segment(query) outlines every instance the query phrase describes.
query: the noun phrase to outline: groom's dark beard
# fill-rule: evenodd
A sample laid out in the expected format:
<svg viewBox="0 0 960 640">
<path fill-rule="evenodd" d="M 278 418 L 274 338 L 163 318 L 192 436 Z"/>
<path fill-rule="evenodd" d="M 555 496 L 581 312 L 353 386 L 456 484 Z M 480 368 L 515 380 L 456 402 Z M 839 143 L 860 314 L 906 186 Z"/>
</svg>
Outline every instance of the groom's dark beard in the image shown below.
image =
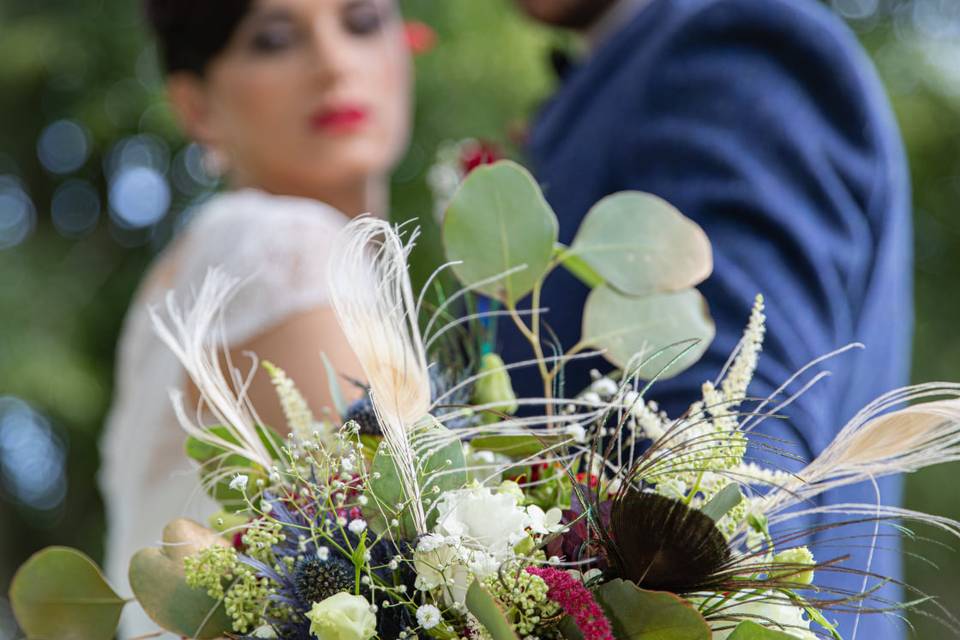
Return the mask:
<svg viewBox="0 0 960 640">
<path fill-rule="evenodd" d="M 596 23 L 603 15 L 618 0 L 519 0 L 519 4 L 533 18 L 551 25 L 576 30 L 584 30 Z"/>
</svg>

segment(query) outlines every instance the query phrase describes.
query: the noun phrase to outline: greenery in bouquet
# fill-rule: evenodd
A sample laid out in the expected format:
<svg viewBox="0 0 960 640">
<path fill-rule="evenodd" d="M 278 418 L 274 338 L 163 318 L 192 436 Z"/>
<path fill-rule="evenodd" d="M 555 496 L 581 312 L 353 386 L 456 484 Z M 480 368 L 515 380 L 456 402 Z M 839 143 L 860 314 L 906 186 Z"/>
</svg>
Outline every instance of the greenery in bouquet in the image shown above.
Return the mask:
<svg viewBox="0 0 960 640">
<path fill-rule="evenodd" d="M 817 577 L 831 571 L 869 573 L 869 569 L 845 566 L 843 557 L 816 557 L 805 544 L 810 532 L 789 527 L 802 515 L 829 514 L 885 526 L 918 519 L 960 535 L 960 525 L 946 519 L 879 505 L 815 505 L 811 500 L 828 489 L 957 458 L 960 385 L 928 384 L 893 392 L 861 411 L 822 454 L 796 474 L 750 459 L 750 447 L 786 457 L 782 446 L 754 429 L 793 400 L 788 381 L 770 397 L 748 403 L 748 388 L 760 357 L 765 330 L 763 299 L 758 296 L 741 341 L 715 381 L 703 383 L 702 397 L 680 416 L 666 416 L 649 397 L 652 385 L 693 365 L 714 336 L 705 299 L 694 288 L 712 271 L 710 244 L 700 228 L 662 200 L 636 192 L 606 197 L 589 212 L 570 247 L 557 243 L 557 221 L 530 174 L 510 161 L 473 169 L 453 195 L 443 220 L 445 254 L 461 288 L 429 305 L 411 290 L 406 260 L 417 233 L 369 217 L 350 223 L 332 259 L 331 296 L 341 326 L 365 372 L 363 399 L 346 405 L 333 370 L 328 371 L 335 406 L 315 415 L 283 370 L 264 362 L 287 416 L 282 435 L 262 423 L 243 393 L 249 377 L 222 362 L 218 318 L 238 284 L 213 270 L 187 310 L 172 301 L 154 323 L 201 393 L 211 424 L 197 424 L 176 393 L 173 399 L 205 488 L 224 508 L 205 526 L 180 519 L 166 528 L 163 548 L 141 550 L 131 561 L 130 580 L 136 601 L 161 628 L 192 638 L 519 640 L 769 640 L 839 636 L 832 622 L 835 612 L 899 612 L 904 605 L 882 601 L 872 588 L 846 594 L 818 584 Z M 83 556 L 63 548 L 40 552 L 21 569 L 10 592 L 16 615 L 30 637 L 111 638 L 124 604 Z M 552 338 L 539 297 L 544 282 L 555 269 L 567 269 L 592 289 L 584 309 L 581 341 L 565 352 Z M 494 351 L 493 328 L 499 319 L 513 323 L 530 342 L 530 360 L 504 363 Z M 617 368 L 571 394 L 563 386 L 564 365 L 578 358 L 604 358 Z M 519 367 L 535 367 L 544 383 L 541 397 L 515 397 L 509 373 Z"/>
</svg>

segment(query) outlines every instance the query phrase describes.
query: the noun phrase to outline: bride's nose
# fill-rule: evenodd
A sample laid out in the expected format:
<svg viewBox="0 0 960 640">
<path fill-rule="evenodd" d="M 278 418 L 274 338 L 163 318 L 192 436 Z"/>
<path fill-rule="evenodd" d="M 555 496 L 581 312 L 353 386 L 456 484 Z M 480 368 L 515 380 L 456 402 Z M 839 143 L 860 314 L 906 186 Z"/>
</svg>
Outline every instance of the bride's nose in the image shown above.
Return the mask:
<svg viewBox="0 0 960 640">
<path fill-rule="evenodd" d="M 326 85 L 336 83 L 348 72 L 351 62 L 349 37 L 343 31 L 334 21 L 319 19 L 313 27 L 311 36 L 310 57 L 311 68 L 314 76 L 317 80 Z"/>
</svg>

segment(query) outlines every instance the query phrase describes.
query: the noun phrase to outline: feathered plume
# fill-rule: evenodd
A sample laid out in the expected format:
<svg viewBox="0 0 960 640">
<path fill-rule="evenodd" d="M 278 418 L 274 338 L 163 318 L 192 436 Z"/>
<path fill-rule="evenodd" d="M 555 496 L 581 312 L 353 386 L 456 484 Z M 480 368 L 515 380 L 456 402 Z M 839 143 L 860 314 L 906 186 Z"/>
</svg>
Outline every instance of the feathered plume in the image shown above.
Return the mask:
<svg viewBox="0 0 960 640">
<path fill-rule="evenodd" d="M 166 300 L 167 319 L 163 318 L 155 309 L 150 309 L 150 316 L 156 333 L 175 355 L 200 393 L 203 403 L 213 414 L 218 423 L 227 429 L 233 441 L 220 437 L 214 432 L 197 425 L 188 416 L 183 404 L 182 391 L 171 391 L 171 397 L 178 420 L 185 431 L 199 440 L 243 457 L 268 469 L 273 459 L 258 431 L 257 425 L 261 423 L 246 396 L 249 379 L 244 380 L 227 360 L 225 373 L 220 356 L 228 353 L 224 332 L 222 314 L 241 283 L 218 269 L 210 269 L 205 278 L 191 308 L 186 311 L 181 310 L 172 292 L 168 293 Z"/>
<path fill-rule="evenodd" d="M 417 322 L 416 305 L 407 269 L 407 257 L 416 237 L 415 232 L 405 245 L 395 228 L 385 221 L 370 217 L 354 219 L 341 233 L 330 261 L 329 282 L 332 303 L 340 325 L 365 374 L 375 412 L 381 424 L 385 444 L 394 459 L 403 488 L 408 497 L 414 523 L 420 533 L 427 531 L 416 464 L 417 456 L 411 441 L 411 432 L 417 422 L 428 414 L 431 400 L 431 389 L 425 349 Z"/>
<path fill-rule="evenodd" d="M 960 384 L 932 383 L 909 387 L 886 394 L 863 409 L 843 428 L 831 444 L 813 461 L 794 477 L 769 495 L 764 502 L 764 511 L 769 514 L 779 512 L 801 501 L 810 499 L 828 490 L 897 473 L 911 472 L 936 464 L 960 460 Z M 923 401 L 908 407 L 887 413 L 893 407 L 910 401 Z"/>
</svg>

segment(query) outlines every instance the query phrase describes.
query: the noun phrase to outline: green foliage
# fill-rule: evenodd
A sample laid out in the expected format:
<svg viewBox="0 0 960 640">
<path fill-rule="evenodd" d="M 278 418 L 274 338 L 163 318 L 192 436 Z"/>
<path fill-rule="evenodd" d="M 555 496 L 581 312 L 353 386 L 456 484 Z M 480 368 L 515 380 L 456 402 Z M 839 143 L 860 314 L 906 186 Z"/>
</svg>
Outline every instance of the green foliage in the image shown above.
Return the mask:
<svg viewBox="0 0 960 640">
<path fill-rule="evenodd" d="M 544 449 L 557 444 L 569 438 L 552 435 L 537 436 L 526 434 L 522 435 L 499 435 L 479 436 L 470 441 L 471 448 L 478 451 L 488 451 L 505 455 L 514 459 L 522 459 L 540 454 Z"/>
<path fill-rule="evenodd" d="M 795 640 L 795 636 L 777 630 L 769 629 L 751 621 L 745 621 L 740 623 L 729 637 L 728 640 Z"/>
<path fill-rule="evenodd" d="M 690 603 L 680 597 L 670 593 L 642 590 L 630 581 L 616 579 L 604 584 L 597 589 L 595 596 L 613 626 L 615 637 L 619 640 L 710 640 L 712 636 L 711 630 L 703 618 Z"/>
<path fill-rule="evenodd" d="M 480 622 L 489 633 L 493 640 L 519 640 L 514 632 L 501 605 L 475 580 L 469 587 L 466 598 L 466 605 L 468 609 Z"/>
<path fill-rule="evenodd" d="M 30 639 L 54 638 L 65 640 L 108 640 L 114 636 L 125 601 L 112 590 L 93 561 L 78 551 L 62 547 L 52 547 L 36 553 L 17 571 L 10 589 L 10 600 L 17 620 Z"/>
<path fill-rule="evenodd" d="M 220 447 L 191 436 L 186 441 L 185 452 L 188 457 L 201 464 L 201 480 L 209 495 L 229 512 L 241 511 L 247 507 L 247 503 L 242 493 L 229 487 L 232 477 L 239 473 L 249 476 L 250 490 L 255 492 L 256 482 L 259 479 L 266 481 L 268 477 L 268 470 L 240 455 L 228 452 Z M 259 425 L 258 430 L 261 441 L 275 460 L 279 460 L 284 443 L 282 438 L 269 427 Z M 226 426 L 214 426 L 207 429 L 210 433 L 223 440 L 232 444 L 239 443 Z"/>
<path fill-rule="evenodd" d="M 430 426 L 419 428 L 411 438 L 412 447 L 421 454 L 418 463 L 419 483 L 426 498 L 434 498 L 444 492 L 462 488 L 467 482 L 466 462 L 460 440 L 450 437 L 448 443 L 438 449 L 434 444 L 428 449 L 423 443 L 427 441 L 436 442 L 443 439 L 442 434 L 448 430 L 437 422 Z M 411 509 L 407 506 L 398 509 L 398 505 L 403 505 L 406 499 L 398 469 L 387 446 L 382 442 L 373 460 L 368 491 L 370 500 L 364 510 L 364 515 L 373 531 L 379 534 L 386 530 L 386 521 L 395 518 L 399 521 L 399 530 L 393 530 L 405 539 L 413 539 L 417 532 L 411 513 Z M 424 510 L 428 515 L 428 528 L 432 528 L 437 518 L 437 511 L 428 509 L 430 505 L 426 504 Z"/>
<path fill-rule="evenodd" d="M 712 637 L 711 630 L 703 618 L 690 603 L 680 597 L 670 593 L 642 590 L 630 581 L 615 579 L 600 586 L 595 593 L 596 599 L 603 608 L 614 629 L 614 635 L 619 640 L 708 640 Z"/>
<path fill-rule="evenodd" d="M 546 274 L 558 236 L 558 222 L 536 182 L 526 169 L 508 160 L 490 166 L 480 167 L 468 176 L 457 192 L 446 213 L 443 229 L 443 238 L 448 260 L 459 262 L 452 267 L 464 285 L 478 285 L 477 290 L 508 304 L 514 304 L 527 295 Z M 508 272 L 509 274 L 485 284 L 479 284 Z"/>
<path fill-rule="evenodd" d="M 565 256 L 582 258 L 612 288 L 626 295 L 639 296 L 685 289 L 697 285 L 710 275 L 712 268 L 712 249 L 706 235 L 699 226 L 661 198 L 642 192 L 622 192 L 604 198 L 593 207 L 584 218 L 570 249 Z"/>
<path fill-rule="evenodd" d="M 625 296 L 606 286 L 600 286 L 592 291 L 587 300 L 583 317 L 582 339 L 591 345 L 606 350 L 605 357 L 621 368 L 627 368 L 636 355 L 642 363 L 636 373 L 641 379 L 668 378 L 677 375 L 698 360 L 707 349 L 715 334 L 715 327 L 704 298 L 696 289 L 670 293 L 664 293 L 635 298 Z"/>
<path fill-rule="evenodd" d="M 232 628 L 232 622 L 222 603 L 212 598 L 201 589 L 192 588 L 187 584 L 184 572 L 184 559 L 205 547 L 214 544 L 226 544 L 224 540 L 211 531 L 189 521 L 178 520 L 168 525 L 164 532 L 162 548 L 150 548 L 139 551 L 130 562 L 129 575 L 130 584 L 138 601 L 150 618 L 162 628 L 182 636 L 204 640 L 221 637 Z"/>
<path fill-rule="evenodd" d="M 743 501 L 743 496 L 738 485 L 734 482 L 725 487 L 700 509 L 706 515 L 718 522 L 728 513 Z"/>
</svg>

